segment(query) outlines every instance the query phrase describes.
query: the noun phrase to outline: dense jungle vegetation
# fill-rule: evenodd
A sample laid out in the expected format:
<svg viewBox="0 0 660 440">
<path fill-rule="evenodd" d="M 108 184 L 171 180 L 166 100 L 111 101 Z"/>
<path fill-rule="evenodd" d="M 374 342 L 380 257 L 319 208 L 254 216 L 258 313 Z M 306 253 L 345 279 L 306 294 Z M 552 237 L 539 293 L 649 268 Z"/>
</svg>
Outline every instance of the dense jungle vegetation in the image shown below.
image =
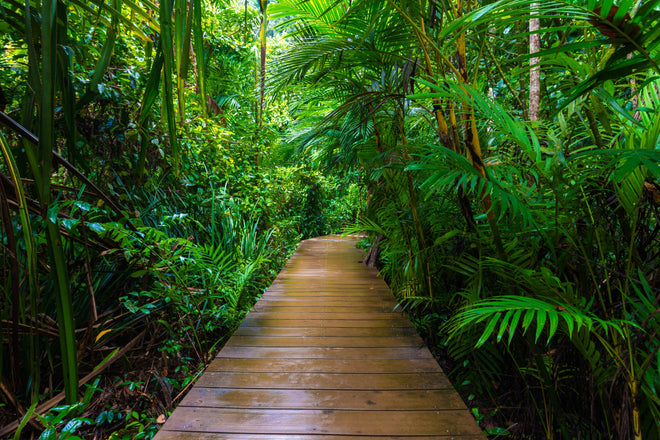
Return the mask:
<svg viewBox="0 0 660 440">
<path fill-rule="evenodd" d="M 150 438 L 302 238 L 345 230 L 367 232 L 369 254 L 442 363 L 484 430 L 495 438 L 544 439 L 660 439 L 660 236 L 660 110 L 660 0 L 295 0 L 230 2 L 226 0 L 0 0 L 0 151 L 1 322 L 0 371 L 0 438 Z"/>
</svg>

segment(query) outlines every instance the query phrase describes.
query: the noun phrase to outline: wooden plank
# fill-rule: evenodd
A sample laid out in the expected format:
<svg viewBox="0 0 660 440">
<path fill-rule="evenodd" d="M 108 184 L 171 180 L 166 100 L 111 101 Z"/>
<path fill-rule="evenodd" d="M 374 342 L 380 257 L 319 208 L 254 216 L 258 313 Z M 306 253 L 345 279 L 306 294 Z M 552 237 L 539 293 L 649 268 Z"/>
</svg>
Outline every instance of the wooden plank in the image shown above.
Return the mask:
<svg viewBox="0 0 660 440">
<path fill-rule="evenodd" d="M 231 358 L 235 357 L 242 358 L 269 358 L 280 359 L 284 358 L 295 359 L 408 359 L 433 358 L 426 347 L 367 348 L 320 347 L 247 347 L 225 346 L 218 355 L 217 357 L 222 357 Z"/>
<path fill-rule="evenodd" d="M 263 305 L 257 302 L 250 311 L 250 316 L 260 317 L 264 314 L 268 314 L 279 319 L 299 319 L 299 316 L 293 316 L 290 318 L 289 315 L 304 313 L 308 315 L 308 319 L 350 319 L 354 320 L 365 319 L 384 319 L 399 318 L 409 326 L 409 321 L 407 317 L 398 307 L 391 305 L 377 305 L 357 307 L 343 306 L 302 306 L 295 304 L 273 306 L 265 303 Z"/>
<path fill-rule="evenodd" d="M 288 263 L 156 436 L 155 440 L 282 440 L 443 439 L 481 440 L 485 438 L 468 410 L 404 314 L 394 310 L 397 304 L 383 280 L 377 277 L 377 272 L 356 264 L 363 256 L 345 240 L 332 237 L 304 241 Z"/>
<path fill-rule="evenodd" d="M 302 435 L 285 435 L 263 434 L 241 434 L 233 433 L 229 434 L 219 433 L 195 432 L 167 431 L 161 431 L 158 435 L 158 440 L 365 440 L 365 436 L 347 436 L 325 435 L 308 434 Z M 375 438 L 381 440 L 441 440 L 445 439 L 466 440 L 484 440 L 483 436 L 476 436 L 470 435 L 466 436 L 446 435 L 439 434 L 431 436 L 371 436 L 368 438 Z"/>
<path fill-rule="evenodd" d="M 379 374 L 351 373 L 315 373 L 306 372 L 302 373 L 280 372 L 276 373 L 212 372 L 206 372 L 197 382 L 198 386 L 209 388 L 232 388 L 289 389 L 293 390 L 304 389 L 349 390 L 412 390 L 445 389 L 451 388 L 451 384 L 442 372 L 422 373 L 383 373 Z"/>
<path fill-rule="evenodd" d="M 168 430 L 202 432 L 291 435 L 318 434 L 375 436 L 397 436 L 408 435 L 412 432 L 421 436 L 431 436 L 440 433 L 444 435 L 478 435 L 480 431 L 469 412 L 465 410 L 388 411 L 313 410 L 235 409 L 196 407 L 179 407 L 166 423 Z"/>
<path fill-rule="evenodd" d="M 372 291 L 366 292 L 357 292 L 349 290 L 322 290 L 319 289 L 311 291 L 305 290 L 298 291 L 290 290 L 279 292 L 268 291 L 263 294 L 264 297 L 294 298 L 303 298 L 310 299 L 317 298 L 324 299 L 349 300 L 356 299 L 365 301 L 382 299 L 384 292 L 376 292 Z"/>
<path fill-rule="evenodd" d="M 264 336 L 247 336 L 235 335 L 227 342 L 226 346 L 265 347 L 344 347 L 357 348 L 361 347 L 365 348 L 388 347 L 406 347 L 418 345 L 422 346 L 423 342 L 418 336 L 390 337 L 308 337 L 304 336 L 286 337 L 272 336 L 268 337 Z"/>
<path fill-rule="evenodd" d="M 302 279 L 293 279 L 296 274 L 292 274 L 292 279 L 284 280 L 279 278 L 274 280 L 272 284 L 268 287 L 267 291 L 276 291 L 307 292 L 311 293 L 320 289 L 326 289 L 334 291 L 344 291 L 349 290 L 358 293 L 370 294 L 379 293 L 383 294 L 387 297 L 391 297 L 392 295 L 386 283 L 380 279 L 375 282 L 354 282 L 346 281 L 353 275 L 349 273 L 342 274 L 343 281 L 340 279 L 335 282 L 327 280 L 323 282 L 316 282 L 312 279 L 300 280 Z"/>
<path fill-rule="evenodd" d="M 308 298 L 263 296 L 259 301 L 260 307 L 271 306 L 300 307 L 342 307 L 346 306 L 365 307 L 391 307 L 390 311 L 399 304 L 395 300 L 383 299 L 380 295 L 368 300 L 360 300 L 354 299 L 348 300 L 326 299 L 318 297 L 314 299 Z"/>
<path fill-rule="evenodd" d="M 388 337 L 417 336 L 416 331 L 410 327 L 362 327 L 358 328 L 354 327 L 312 327 L 308 328 L 292 327 L 247 327 L 241 326 L 235 331 L 233 336 L 286 336 L 309 337 L 318 337 L 322 336 L 331 337 Z"/>
<path fill-rule="evenodd" d="M 385 320 L 344 320 L 322 319 L 305 319 L 302 315 L 297 319 L 280 319 L 276 317 L 263 317 L 255 318 L 249 314 L 242 322 L 241 327 L 289 327 L 312 328 L 369 328 L 384 327 L 382 328 L 402 327 L 406 327 L 406 322 L 397 320 L 396 322 Z"/>
<path fill-rule="evenodd" d="M 418 410 L 433 410 L 438 408 L 466 410 L 465 404 L 453 390 L 386 390 L 382 391 L 334 390 L 308 390 L 275 389 L 271 390 L 253 389 L 206 388 L 196 385 L 181 403 L 181 406 L 225 408 L 268 409 L 336 409 L 372 411 L 377 410 L 403 410 L 407 411 Z"/>
<path fill-rule="evenodd" d="M 358 313 L 395 313 L 399 314 L 402 312 L 395 310 L 395 306 L 387 305 L 357 306 L 321 306 L 281 305 L 273 306 L 273 305 L 257 303 L 250 312 L 258 313 L 276 313 L 277 315 L 289 313 L 322 313 L 326 314 L 331 313 L 339 313 L 343 314 Z"/>
<path fill-rule="evenodd" d="M 382 294 L 388 297 L 392 296 L 385 282 L 380 281 L 376 283 L 356 283 L 340 282 L 332 283 L 328 282 L 320 283 L 316 283 L 312 280 L 300 281 L 302 280 L 275 280 L 266 291 L 283 293 L 286 292 L 314 294 L 312 293 L 325 290 L 329 291 L 340 292 L 351 291 L 358 294 L 372 295 L 377 293 Z M 344 277 L 350 276 L 345 274 Z"/>
<path fill-rule="evenodd" d="M 401 372 L 408 373 L 437 372 L 442 370 L 433 358 L 407 359 L 292 359 L 288 358 L 284 359 L 236 358 L 221 358 L 217 357 L 211 363 L 205 371 L 243 372 L 324 372 L 347 373 L 394 373 Z"/>
<path fill-rule="evenodd" d="M 302 283 L 301 280 L 291 280 L 289 281 L 277 281 L 266 290 L 272 292 L 287 293 L 287 292 L 303 294 L 313 294 L 316 292 L 334 292 L 338 293 L 345 292 L 349 292 L 361 295 L 370 295 L 381 294 L 388 298 L 392 296 L 386 284 L 381 282 L 377 283 L 342 283 L 344 282 L 331 283 L 327 282 L 323 283 L 316 283 L 312 280 L 306 280 Z M 350 276 L 348 273 L 343 276 Z"/>
<path fill-rule="evenodd" d="M 281 277 L 274 280 L 268 290 L 283 290 L 312 292 L 316 289 L 330 289 L 339 291 L 352 290 L 359 290 L 367 293 L 371 290 L 376 290 L 389 293 L 386 283 L 381 280 L 361 280 L 356 278 L 355 275 L 348 272 L 344 272 L 338 276 L 338 279 L 334 280 L 326 279 L 318 282 L 318 275 L 313 278 L 303 279 L 293 272 L 289 279 Z"/>
<path fill-rule="evenodd" d="M 395 323 L 404 324 L 408 321 L 397 312 L 381 312 L 361 313 L 345 312 L 341 313 L 325 312 L 306 312 L 302 311 L 288 312 L 280 312 L 273 314 L 266 312 L 254 311 L 249 314 L 252 319 L 261 319 L 275 316 L 279 319 L 284 320 L 290 319 L 325 320 L 383 320 Z"/>
</svg>

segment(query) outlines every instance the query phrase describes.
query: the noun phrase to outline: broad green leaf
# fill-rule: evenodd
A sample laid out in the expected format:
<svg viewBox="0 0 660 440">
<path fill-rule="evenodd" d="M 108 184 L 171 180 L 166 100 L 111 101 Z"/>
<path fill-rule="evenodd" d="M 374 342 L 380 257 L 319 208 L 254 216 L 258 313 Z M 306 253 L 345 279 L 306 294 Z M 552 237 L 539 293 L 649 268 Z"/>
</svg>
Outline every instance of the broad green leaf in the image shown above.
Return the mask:
<svg viewBox="0 0 660 440">
<path fill-rule="evenodd" d="M 536 319 L 537 323 L 536 327 L 535 342 L 538 342 L 538 340 L 545 326 L 545 324 L 547 316 L 547 312 L 544 310 L 538 310 L 536 315 Z"/>
<path fill-rule="evenodd" d="M 508 310 L 504 316 L 500 324 L 498 333 L 497 334 L 497 341 L 498 343 L 502 340 L 503 335 L 507 329 L 508 324 L 511 318 L 515 312 L 514 310 Z"/>
<path fill-rule="evenodd" d="M 445 242 L 446 241 L 451 239 L 457 235 L 459 235 L 463 233 L 462 231 L 458 230 L 451 230 L 435 240 L 434 245 L 439 245 Z"/>
<path fill-rule="evenodd" d="M 534 319 L 535 317 L 536 311 L 532 309 L 528 309 L 530 310 L 526 310 L 522 325 L 523 328 L 525 333 Z"/>
<path fill-rule="evenodd" d="M 508 344 L 511 344 L 514 335 L 517 329 L 517 326 L 520 319 L 522 315 L 522 310 L 518 309 L 520 310 L 516 310 L 511 320 L 511 322 L 509 326 L 509 333 Z"/>
<path fill-rule="evenodd" d="M 629 112 L 622 107 L 618 100 L 617 100 L 603 87 L 594 87 L 594 89 L 590 92 L 602 99 L 606 103 L 610 106 L 610 108 L 626 119 L 633 124 L 638 125 L 640 124 Z M 609 81 L 611 84 L 611 79 L 604 82 L 606 83 Z"/>
<path fill-rule="evenodd" d="M 103 93 L 101 79 L 107 70 L 114 52 L 117 30 L 117 19 L 113 17 L 111 25 L 106 32 L 106 38 L 102 49 L 101 54 L 91 79 L 87 86 L 86 92 L 79 100 L 76 104 L 77 109 L 81 109 L 90 103 L 95 96 Z"/>
<path fill-rule="evenodd" d="M 95 222 L 90 222 L 92 223 L 87 223 L 88 228 L 98 233 L 101 233 L 106 231 L 106 229 L 102 224 Z"/>
<path fill-rule="evenodd" d="M 74 419 L 69 421 L 62 429 L 61 433 L 65 438 L 75 433 L 75 431 L 83 425 L 83 420 L 78 418 L 74 418 Z"/>
<path fill-rule="evenodd" d="M 63 219 L 61 222 L 63 226 L 67 229 L 71 231 L 74 228 L 80 223 L 80 220 L 76 219 Z"/>
<path fill-rule="evenodd" d="M 599 14 L 602 17 L 607 17 L 613 4 L 613 0 L 602 0 L 600 7 L 601 7 Z"/>
<path fill-rule="evenodd" d="M 562 312 L 560 315 L 563 317 L 568 329 L 569 338 L 573 339 L 573 331 L 575 322 L 574 321 L 570 314 L 566 312 Z"/>
<path fill-rule="evenodd" d="M 551 339 L 554 335 L 558 327 L 559 322 L 559 318 L 558 313 L 554 310 L 552 310 L 548 312 L 548 315 L 549 327 L 548 334 L 547 343 L 549 343 Z"/>
<path fill-rule="evenodd" d="M 488 339 L 492 333 L 494 329 L 497 324 L 501 314 L 498 313 L 492 316 L 490 320 L 476 344 L 476 347 L 479 347 L 485 343 Z"/>
<path fill-rule="evenodd" d="M 39 440 L 56 440 L 57 438 L 57 432 L 55 428 L 56 427 L 50 427 L 48 428 L 42 432 L 38 439 Z"/>
</svg>

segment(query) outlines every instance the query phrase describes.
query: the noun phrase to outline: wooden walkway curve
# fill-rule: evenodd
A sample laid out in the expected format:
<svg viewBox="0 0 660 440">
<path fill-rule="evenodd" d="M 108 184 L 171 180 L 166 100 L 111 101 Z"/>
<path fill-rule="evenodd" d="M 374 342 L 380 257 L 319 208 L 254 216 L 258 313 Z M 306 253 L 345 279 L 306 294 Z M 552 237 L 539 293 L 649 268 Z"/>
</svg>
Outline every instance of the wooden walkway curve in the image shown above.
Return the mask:
<svg viewBox="0 0 660 440">
<path fill-rule="evenodd" d="M 364 255 L 354 247 L 355 239 L 330 236 L 304 241 L 272 284 L 156 436 L 156 440 L 225 439 L 288 440 L 413 439 L 485 439 L 474 419 L 406 317 L 393 310 L 396 303 L 383 280 L 359 262 Z"/>
</svg>

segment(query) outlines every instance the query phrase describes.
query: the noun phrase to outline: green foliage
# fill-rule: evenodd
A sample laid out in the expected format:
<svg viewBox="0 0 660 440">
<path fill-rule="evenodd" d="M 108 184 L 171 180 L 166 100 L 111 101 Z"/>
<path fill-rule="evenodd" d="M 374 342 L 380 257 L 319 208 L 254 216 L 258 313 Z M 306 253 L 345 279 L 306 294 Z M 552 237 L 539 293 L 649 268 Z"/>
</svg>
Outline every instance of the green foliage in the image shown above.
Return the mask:
<svg viewBox="0 0 660 440">
<path fill-rule="evenodd" d="M 353 223 L 359 217 L 364 195 L 357 185 L 355 173 L 342 176 L 325 175 L 304 165 L 285 167 L 275 167 L 269 172 L 262 172 L 260 187 L 266 189 L 261 193 L 263 200 L 258 205 L 268 217 L 283 220 L 274 225 L 278 234 L 286 234 L 306 238 L 341 232 L 342 228 Z"/>
<path fill-rule="evenodd" d="M 337 232 L 359 215 L 362 195 L 356 174 L 326 174 L 309 167 L 306 161 L 283 162 L 274 151 L 281 145 L 283 129 L 290 121 L 285 95 L 265 101 L 263 125 L 256 132 L 254 32 L 256 11 L 201 0 L 160 2 L 119 0 L 83 2 L 76 0 L 38 3 L 1 1 L 0 102 L 2 157 L 0 164 L 0 250 L 2 287 L 0 372 L 11 401 L 32 409 L 18 426 L 17 435 L 39 435 L 27 419 L 43 416 L 44 439 L 111 435 L 120 438 L 150 438 L 158 427 L 157 419 L 174 405 L 173 394 L 182 391 L 241 319 L 277 272 L 301 237 Z M 99 372 L 101 392 L 87 409 L 78 408 L 78 376 Z M 67 404 L 44 416 L 43 404 L 66 390 Z M 270 33 L 268 55 L 282 50 L 277 33 Z M 2 420 L 7 420 L 14 404 L 2 406 Z M 152 400 L 145 400 L 139 390 L 155 394 Z M 81 418 L 83 410 L 97 415 Z M 12 433 L 11 424 L 0 436 Z"/>
<path fill-rule="evenodd" d="M 559 327 L 572 339 L 574 332 L 590 331 L 600 332 L 607 336 L 611 332 L 617 332 L 623 337 L 622 323 L 604 321 L 593 315 L 587 314 L 584 310 L 561 303 L 555 303 L 534 298 L 517 296 L 498 296 L 492 299 L 484 300 L 470 305 L 464 310 L 460 311 L 448 325 L 450 336 L 455 337 L 467 328 L 476 326 L 482 322 L 486 323 L 484 330 L 476 343 L 477 348 L 483 345 L 494 335 L 499 343 L 506 333 L 510 344 L 519 328 L 524 333 L 531 329 L 534 336 L 534 343 L 538 342 L 541 335 L 545 333 L 545 343 L 549 344 Z"/>
<path fill-rule="evenodd" d="M 659 363 L 657 331 L 660 178 L 657 1 L 562 1 L 506 0 L 457 6 L 452 2 L 284 0 L 272 5 L 270 20 L 281 24 L 268 32 L 267 91 L 260 99 L 259 10 L 204 1 L 44 1 L 39 4 L 0 0 L 0 92 L 3 122 L 0 203 L 3 296 L 0 370 L 15 397 L 34 412 L 48 384 L 50 394 L 65 389 L 69 404 L 43 417 L 45 438 L 74 438 L 84 429 L 115 429 L 114 438 L 151 437 L 173 387 L 180 390 L 241 318 L 300 238 L 337 232 L 348 225 L 377 239 L 383 274 L 404 307 L 454 367 L 453 377 L 475 407 L 522 407 L 518 413 L 477 410 L 474 415 L 493 426 L 508 426 L 511 437 L 660 438 Z M 105 415 L 91 421 L 81 417 L 76 374 L 114 363 L 115 348 L 139 342 L 144 331 L 156 338 L 165 371 L 171 358 L 181 365 L 175 374 L 144 378 L 119 374 L 104 387 L 126 387 L 124 394 L 135 397 L 141 385 L 168 397 L 158 409 L 143 401 L 125 413 L 118 403 L 99 404 Z M 543 80 L 540 121 L 527 121 L 527 79 L 536 55 Z M 541 52 L 528 54 L 529 13 L 541 19 Z M 29 428 L 25 417 L 16 435 Z"/>
<path fill-rule="evenodd" d="M 354 230 L 368 231 L 381 258 L 381 271 L 400 300 L 432 342 L 456 364 L 453 375 L 475 404 L 525 408 L 515 413 L 493 415 L 516 425 L 509 433 L 520 438 L 659 438 L 658 401 L 652 394 L 658 380 L 655 334 L 657 285 L 659 175 L 657 2 L 543 2 L 508 0 L 458 7 L 453 3 L 376 1 L 279 1 L 273 13 L 282 19 L 296 48 L 282 53 L 271 87 L 297 96 L 290 136 L 300 155 L 322 165 L 361 169 L 370 203 Z M 542 78 L 541 119 L 527 121 L 528 74 L 537 55 Z M 528 54 L 529 13 L 541 19 L 541 51 Z"/>
<path fill-rule="evenodd" d="M 126 415 L 125 419 L 127 423 L 125 428 L 114 432 L 110 435 L 109 440 L 125 440 L 150 439 L 155 435 L 158 429 L 157 419 L 133 410 Z"/>
</svg>

